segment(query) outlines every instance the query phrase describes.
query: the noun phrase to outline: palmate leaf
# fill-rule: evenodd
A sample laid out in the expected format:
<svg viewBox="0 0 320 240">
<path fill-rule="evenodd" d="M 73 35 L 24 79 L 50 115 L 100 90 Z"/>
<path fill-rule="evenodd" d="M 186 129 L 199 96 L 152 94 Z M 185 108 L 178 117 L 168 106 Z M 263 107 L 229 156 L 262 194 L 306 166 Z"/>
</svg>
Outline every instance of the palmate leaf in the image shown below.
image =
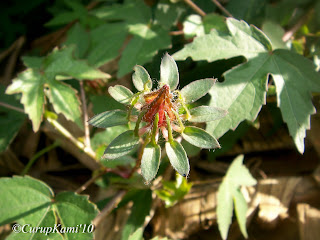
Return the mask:
<svg viewBox="0 0 320 240">
<path fill-rule="evenodd" d="M 246 119 L 252 121 L 255 119 L 266 99 L 267 81 L 269 73 L 273 78 L 276 86 L 278 103 L 284 120 L 288 125 L 289 132 L 293 139 L 300 153 L 304 153 L 304 145 L 305 131 L 310 128 L 310 117 L 315 111 L 311 101 L 311 92 L 320 92 L 320 75 L 315 71 L 312 63 L 303 57 L 287 50 L 279 49 L 272 51 L 270 41 L 261 31 L 254 27 L 249 27 L 245 22 L 232 19 L 227 19 L 227 25 L 230 33 L 228 35 L 214 31 L 207 35 L 195 39 L 194 42 L 188 45 L 182 50 L 173 56 L 177 59 L 183 59 L 189 56 L 196 60 L 205 60 L 212 61 L 241 55 L 246 57 L 249 61 L 241 65 L 228 71 L 224 75 L 226 80 L 222 83 L 217 83 L 214 88 L 210 90 L 211 98 L 210 106 L 228 110 L 228 115 L 223 119 L 211 122 L 207 126 L 207 131 L 211 133 L 218 138 L 230 129 L 234 129 L 238 126 L 240 122 Z"/>
<path fill-rule="evenodd" d="M 29 69 L 19 74 L 17 78 L 13 79 L 12 84 L 6 89 L 6 94 L 11 94 L 22 93 L 21 102 L 24 106 L 24 110 L 28 115 L 32 122 L 34 132 L 38 131 L 43 116 L 44 108 L 45 95 L 44 94 L 44 84 L 45 80 L 42 75 L 38 72 L 31 69 Z"/>
<path fill-rule="evenodd" d="M 71 192 L 64 192 L 60 193 L 55 196 L 51 188 L 42 182 L 30 177 L 15 177 L 11 178 L 4 178 L 0 179 L 0 192 L 6 194 L 1 194 L 0 199 L 1 208 L 0 211 L 0 225 L 16 222 L 22 226 L 25 224 L 30 224 L 30 227 L 54 227 L 55 224 L 61 223 L 61 227 L 75 227 L 86 224 L 88 227 L 98 212 L 96 206 L 89 201 L 87 196 L 81 196 Z M 66 233 L 62 235 L 58 233 L 50 233 L 47 235 L 38 231 L 38 233 L 12 233 L 7 239 L 44 239 L 77 239 L 86 240 L 93 239 L 93 233 L 82 233 L 83 229 L 79 229 L 78 233 Z"/>
<path fill-rule="evenodd" d="M 178 173 L 185 177 L 188 176 L 190 170 L 189 161 L 186 153 L 184 149 L 180 143 L 175 140 L 171 141 L 173 142 L 166 142 L 165 146 L 167 155 L 169 159 L 171 164 Z"/>
<path fill-rule="evenodd" d="M 127 123 L 128 123 L 127 117 L 127 113 L 125 111 L 121 110 L 110 110 L 112 111 L 107 111 L 94 116 L 89 121 L 90 124 L 96 127 L 105 128 L 113 127 L 114 126 L 123 125 Z"/>
<path fill-rule="evenodd" d="M 158 82 L 162 85 L 166 85 L 165 84 L 169 85 L 170 89 L 173 91 L 174 91 L 179 83 L 179 76 L 178 69 L 176 63 L 172 57 L 167 53 L 166 53 L 161 62 L 160 69 L 160 82 Z"/>
<path fill-rule="evenodd" d="M 247 204 L 242 194 L 239 190 L 239 186 L 252 186 L 256 184 L 256 181 L 251 175 L 247 168 L 242 164 L 243 160 L 243 155 L 240 155 L 233 161 L 228 170 L 227 173 L 219 187 L 217 198 L 218 203 L 217 207 L 217 211 L 218 225 L 220 233 L 223 239 L 227 239 L 228 231 L 230 225 L 232 221 L 233 205 L 234 202 L 237 219 L 242 233 L 247 239 L 246 224 L 246 220 Z"/>
<path fill-rule="evenodd" d="M 24 106 L 24 109 L 32 122 L 34 132 L 38 130 L 43 117 L 45 98 L 45 94 L 52 104 L 56 112 L 64 114 L 67 119 L 75 122 L 82 127 L 80 103 L 75 90 L 70 86 L 54 79 L 59 75 L 69 76 L 80 80 L 83 79 L 108 78 L 110 76 L 90 66 L 85 62 L 74 59 L 72 55 L 74 47 L 66 47 L 60 50 L 56 49 L 46 57 L 37 58 L 35 57 L 24 57 L 25 65 L 29 66 L 30 68 L 19 74 L 17 78 L 15 78 L 10 86 L 6 89 L 6 94 L 11 94 L 22 93 L 21 102 Z"/>
<path fill-rule="evenodd" d="M 121 85 L 116 85 L 112 87 L 110 87 L 109 86 L 108 91 L 111 96 L 117 101 L 123 104 L 129 105 L 133 96 L 133 94 L 131 90 Z"/>
<path fill-rule="evenodd" d="M 191 83 L 181 89 L 181 95 L 183 96 L 185 103 L 191 103 L 199 99 L 209 92 L 209 91 L 214 84 L 216 80 L 214 79 L 201 79 L 203 80 L 198 80 Z"/>
</svg>

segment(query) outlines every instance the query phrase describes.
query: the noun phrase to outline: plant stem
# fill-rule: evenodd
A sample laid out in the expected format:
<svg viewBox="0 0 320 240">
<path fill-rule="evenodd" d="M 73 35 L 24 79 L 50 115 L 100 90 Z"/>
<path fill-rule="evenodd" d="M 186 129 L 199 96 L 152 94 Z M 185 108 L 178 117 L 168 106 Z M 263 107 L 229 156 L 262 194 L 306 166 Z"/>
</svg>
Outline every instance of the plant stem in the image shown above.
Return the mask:
<svg viewBox="0 0 320 240">
<path fill-rule="evenodd" d="M 83 81 L 79 81 L 80 85 L 80 90 L 81 98 L 83 113 L 84 122 L 85 138 L 85 146 L 92 151 L 91 147 L 90 138 L 90 134 L 88 120 L 88 114 L 87 109 L 86 98 L 84 89 L 83 85 Z"/>
<path fill-rule="evenodd" d="M 309 17 L 309 16 L 313 15 L 311 14 L 313 10 L 313 9 L 308 10 L 310 11 L 306 11 L 306 12 L 287 32 L 283 35 L 282 40 L 283 42 L 287 42 L 304 24 L 304 23 L 308 21 Z"/>
<path fill-rule="evenodd" d="M 173 141 L 172 131 L 170 119 L 167 113 L 165 112 L 166 119 L 168 132 L 168 140 L 171 144 Z"/>
<path fill-rule="evenodd" d="M 78 195 L 79 194 L 88 188 L 88 186 L 89 186 L 99 178 L 104 175 L 104 174 L 108 172 L 108 170 L 109 169 L 105 168 L 103 169 L 96 175 L 91 178 L 81 186 L 75 191 Z"/>
<path fill-rule="evenodd" d="M 21 173 L 21 175 L 23 175 L 27 174 L 30 169 L 36 160 L 43 155 L 53 149 L 59 146 L 61 144 L 57 141 L 55 142 L 49 146 L 41 150 L 34 155 L 30 160 Z"/>
<path fill-rule="evenodd" d="M 13 106 L 3 102 L 0 102 L 0 106 L 6 107 L 6 108 L 17 111 L 17 112 L 24 113 L 25 114 L 24 110 L 20 108 Z"/>
<path fill-rule="evenodd" d="M 151 138 L 152 144 L 156 145 L 157 144 L 156 139 L 157 132 L 158 128 L 159 117 L 159 113 L 158 112 L 155 116 L 153 124 L 152 132 L 152 136 Z"/>
<path fill-rule="evenodd" d="M 196 12 L 203 17 L 206 16 L 206 13 L 201 9 L 193 2 L 191 1 L 193 0 L 184 0 L 186 4 L 187 4 Z"/>
<path fill-rule="evenodd" d="M 102 222 L 116 206 L 119 203 L 126 193 L 126 191 L 124 190 L 119 190 L 116 194 L 108 203 L 104 208 L 95 218 L 92 222 L 92 224 L 96 227 Z"/>
<path fill-rule="evenodd" d="M 229 17 L 233 17 L 231 13 L 226 9 L 222 6 L 218 0 L 212 0 L 213 3 L 224 13 Z"/>
<path fill-rule="evenodd" d="M 84 151 L 87 154 L 94 159 L 96 159 L 96 155 L 95 152 L 92 151 L 92 149 L 89 149 L 85 147 L 85 145 L 74 137 L 73 136 L 69 131 L 62 126 L 59 122 L 54 119 L 48 117 L 46 118 L 49 123 L 64 136 L 74 144 L 80 149 Z"/>
</svg>

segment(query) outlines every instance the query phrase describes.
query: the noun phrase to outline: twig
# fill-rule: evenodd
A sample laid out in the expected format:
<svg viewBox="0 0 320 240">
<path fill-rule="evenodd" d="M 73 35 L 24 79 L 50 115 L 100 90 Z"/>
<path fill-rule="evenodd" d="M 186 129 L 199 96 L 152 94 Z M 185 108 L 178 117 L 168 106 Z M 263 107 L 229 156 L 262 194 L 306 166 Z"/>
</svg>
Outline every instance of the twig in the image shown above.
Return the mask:
<svg viewBox="0 0 320 240">
<path fill-rule="evenodd" d="M 86 148 L 87 148 L 92 151 L 91 146 L 90 140 L 90 136 L 88 120 L 88 114 L 87 109 L 86 98 L 84 89 L 83 85 L 83 81 L 79 81 L 80 85 L 80 91 L 82 106 L 84 119 L 84 123 L 85 139 L 85 144 Z"/>
<path fill-rule="evenodd" d="M 106 168 L 104 168 L 101 172 L 91 178 L 81 186 L 75 191 L 78 195 L 79 194 L 88 188 L 88 186 L 89 186 L 93 183 L 99 178 L 104 175 L 104 174 L 108 172 L 108 169 Z"/>
<path fill-rule="evenodd" d="M 14 110 L 21 113 L 25 113 L 23 109 L 13 106 L 3 102 L 0 102 L 0 106 L 2 106 L 12 110 Z"/>
<path fill-rule="evenodd" d="M 193 10 L 203 17 L 206 16 L 206 13 L 201 9 L 193 2 L 191 1 L 193 0 L 184 0 Z"/>
<path fill-rule="evenodd" d="M 233 17 L 231 13 L 225 8 L 222 6 L 218 0 L 212 0 L 213 3 L 224 13 L 229 17 Z"/>
<path fill-rule="evenodd" d="M 57 142 L 55 142 L 51 145 L 43 149 L 35 154 L 30 160 L 21 173 L 21 175 L 23 175 L 27 174 L 29 170 L 37 159 L 46 153 L 55 148 L 59 146 L 60 144 L 60 143 L 56 141 Z"/>
<path fill-rule="evenodd" d="M 126 191 L 124 190 L 119 190 L 116 194 L 108 203 L 104 208 L 95 218 L 92 222 L 95 227 L 95 228 L 100 224 L 102 220 L 106 218 L 109 214 L 116 206 L 119 203 L 126 193 Z"/>
<path fill-rule="evenodd" d="M 85 147 L 85 145 L 81 142 L 79 141 L 67 130 L 57 121 L 54 119 L 47 117 L 47 121 L 53 126 L 64 136 L 80 149 L 82 150 L 88 155 L 94 159 L 96 159 L 96 153 L 91 150 Z"/>
<path fill-rule="evenodd" d="M 312 14 L 310 13 L 314 10 L 312 9 L 311 9 L 305 13 L 287 32 L 283 35 L 282 40 L 283 42 L 287 42 L 301 27 L 309 18 Z"/>
<path fill-rule="evenodd" d="M 177 31 L 173 31 L 169 32 L 169 35 L 174 36 L 183 35 L 184 33 L 184 31 L 183 30 L 179 30 Z"/>
</svg>

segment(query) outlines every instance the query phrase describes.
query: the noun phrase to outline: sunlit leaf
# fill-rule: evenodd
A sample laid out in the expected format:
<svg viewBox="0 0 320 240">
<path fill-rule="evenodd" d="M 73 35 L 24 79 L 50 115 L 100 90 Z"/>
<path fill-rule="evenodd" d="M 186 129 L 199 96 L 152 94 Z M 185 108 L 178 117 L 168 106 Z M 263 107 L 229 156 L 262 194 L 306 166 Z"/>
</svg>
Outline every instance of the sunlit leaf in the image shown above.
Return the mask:
<svg viewBox="0 0 320 240">
<path fill-rule="evenodd" d="M 228 112 L 227 111 L 220 108 L 208 106 L 200 106 L 189 110 L 190 111 L 191 117 L 189 120 L 191 122 L 207 122 L 216 120 L 224 118 L 226 116 Z"/>
<path fill-rule="evenodd" d="M 33 131 L 38 131 L 43 116 L 44 108 L 45 95 L 44 94 L 44 84 L 45 80 L 40 73 L 31 69 L 27 69 L 27 70 L 19 74 L 17 78 L 13 79 L 12 84 L 7 88 L 6 93 L 9 94 L 22 93 L 21 102 L 24 106 L 24 110 L 28 115 L 32 122 L 33 127 Z"/>
<path fill-rule="evenodd" d="M 220 146 L 217 140 L 212 136 L 204 130 L 200 128 L 189 126 L 185 128 L 182 134 L 182 137 L 187 141 L 193 145 L 201 148 L 205 148 L 209 149 L 220 148 Z"/>
<path fill-rule="evenodd" d="M 242 234 L 247 238 L 246 224 L 246 220 L 247 204 L 242 194 L 239 190 L 239 186 L 252 186 L 256 184 L 256 180 L 253 178 L 248 170 L 243 164 L 243 155 L 240 155 L 233 161 L 228 170 L 227 173 L 219 187 L 217 198 L 218 203 L 217 207 L 217 211 L 218 225 L 220 233 L 223 239 L 227 239 L 229 227 L 232 221 L 233 205 L 234 203 L 237 217 Z"/>
<path fill-rule="evenodd" d="M 160 165 L 161 149 L 159 145 L 154 145 L 153 143 L 149 143 L 144 149 L 141 161 L 141 171 L 142 175 L 147 182 L 149 182 L 154 179 L 158 171 Z"/>
<path fill-rule="evenodd" d="M 175 90 L 177 86 L 179 83 L 179 75 L 177 66 L 173 58 L 167 53 L 166 53 L 162 59 L 160 67 L 160 83 L 161 85 L 168 84 L 171 90 Z"/>
<path fill-rule="evenodd" d="M 203 80 L 198 80 L 191 83 L 181 89 L 181 94 L 183 97 L 186 103 L 191 103 L 199 99 L 209 92 L 209 91 L 214 84 L 215 83 L 215 79 L 201 79 Z"/>
<path fill-rule="evenodd" d="M 147 72 L 145 68 L 139 65 L 137 65 L 132 69 L 134 69 L 134 73 L 132 76 L 132 80 L 135 87 L 138 91 L 143 91 L 145 88 L 146 86 L 146 89 L 152 89 L 152 82 L 148 72 Z"/>
<path fill-rule="evenodd" d="M 180 143 L 175 140 L 174 140 L 170 143 L 171 142 L 166 142 L 165 148 L 166 146 L 166 152 L 171 164 L 178 173 L 185 177 L 188 176 L 190 170 L 189 161 L 185 151 Z"/>
<path fill-rule="evenodd" d="M 133 94 L 130 89 L 127 88 L 121 85 L 116 85 L 112 87 L 109 87 L 108 91 L 111 96 L 117 101 L 123 104 L 127 104 L 126 105 L 130 104 L 131 100 L 133 96 Z"/>
</svg>

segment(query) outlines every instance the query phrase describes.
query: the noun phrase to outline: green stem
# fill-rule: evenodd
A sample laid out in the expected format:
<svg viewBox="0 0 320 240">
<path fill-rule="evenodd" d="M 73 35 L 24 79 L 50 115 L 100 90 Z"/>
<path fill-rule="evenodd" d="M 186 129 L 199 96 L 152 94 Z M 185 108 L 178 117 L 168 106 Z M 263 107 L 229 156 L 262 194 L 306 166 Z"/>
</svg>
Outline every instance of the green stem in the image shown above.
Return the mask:
<svg viewBox="0 0 320 240">
<path fill-rule="evenodd" d="M 153 124 L 152 134 L 152 138 L 151 140 L 153 145 L 156 145 L 157 144 L 156 140 L 156 136 L 158 128 L 159 117 L 159 113 L 158 112 L 155 116 Z"/>
<path fill-rule="evenodd" d="M 143 111 L 139 114 L 138 119 L 136 123 L 135 130 L 134 131 L 136 136 L 139 136 L 139 127 L 143 117 L 145 113 L 145 111 Z"/>
<path fill-rule="evenodd" d="M 57 141 L 54 142 L 54 143 L 47 147 L 41 150 L 34 155 L 30 160 L 21 173 L 21 175 L 23 175 L 27 174 L 30 169 L 37 159 L 46 153 L 55 148 L 59 146 L 61 144 Z"/>
<path fill-rule="evenodd" d="M 83 143 L 78 140 L 66 129 L 57 121 L 56 120 L 49 117 L 46 117 L 47 121 L 58 131 L 64 136 L 68 139 L 80 149 L 84 151 L 87 154 L 94 159 L 96 159 L 96 154 L 91 149 L 86 147 Z"/>
<path fill-rule="evenodd" d="M 172 110 L 175 115 L 180 127 L 181 131 L 181 134 L 183 132 L 185 128 L 184 125 L 181 120 L 180 117 L 176 111 Z"/>
<path fill-rule="evenodd" d="M 166 119 L 168 131 L 168 140 L 171 144 L 173 141 L 172 131 L 170 119 L 167 113 L 165 112 Z"/>
</svg>

